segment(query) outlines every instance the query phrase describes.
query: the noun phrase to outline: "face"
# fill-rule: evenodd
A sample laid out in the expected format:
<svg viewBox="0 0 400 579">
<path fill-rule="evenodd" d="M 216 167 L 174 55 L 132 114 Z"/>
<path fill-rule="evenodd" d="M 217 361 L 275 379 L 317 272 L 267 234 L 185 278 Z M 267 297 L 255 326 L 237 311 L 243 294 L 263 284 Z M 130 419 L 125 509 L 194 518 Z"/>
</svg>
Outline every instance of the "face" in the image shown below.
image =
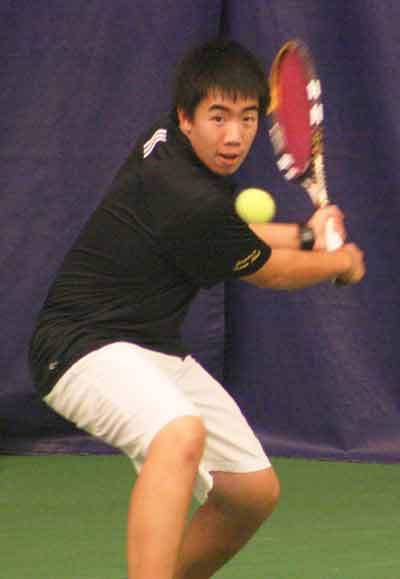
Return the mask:
<svg viewBox="0 0 400 579">
<path fill-rule="evenodd" d="M 222 175 L 230 175 L 236 172 L 246 157 L 252 145 L 258 128 L 259 110 L 259 104 L 257 98 L 238 98 L 234 100 L 217 92 L 210 94 L 200 102 L 195 111 L 193 119 L 188 118 L 182 111 L 178 110 L 178 115 L 180 128 L 190 141 L 195 153 L 204 164 L 213 172 Z"/>
</svg>

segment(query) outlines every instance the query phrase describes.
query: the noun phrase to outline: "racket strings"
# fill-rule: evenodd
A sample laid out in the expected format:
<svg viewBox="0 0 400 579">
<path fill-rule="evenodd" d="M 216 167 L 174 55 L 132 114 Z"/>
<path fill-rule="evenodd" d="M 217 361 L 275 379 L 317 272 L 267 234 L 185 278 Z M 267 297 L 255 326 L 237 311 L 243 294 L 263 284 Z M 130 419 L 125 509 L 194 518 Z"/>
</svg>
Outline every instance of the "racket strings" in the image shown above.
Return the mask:
<svg viewBox="0 0 400 579">
<path fill-rule="evenodd" d="M 308 51 L 304 45 L 296 41 L 288 41 L 279 52 L 273 63 L 269 79 L 272 98 L 269 113 L 273 123 L 270 129 L 269 134 L 276 158 L 278 169 L 288 181 L 299 179 L 307 190 L 315 205 L 322 206 L 328 204 L 323 152 L 323 124 L 324 114 L 322 102 L 322 93 L 320 80 L 316 76 L 314 67 Z"/>
</svg>

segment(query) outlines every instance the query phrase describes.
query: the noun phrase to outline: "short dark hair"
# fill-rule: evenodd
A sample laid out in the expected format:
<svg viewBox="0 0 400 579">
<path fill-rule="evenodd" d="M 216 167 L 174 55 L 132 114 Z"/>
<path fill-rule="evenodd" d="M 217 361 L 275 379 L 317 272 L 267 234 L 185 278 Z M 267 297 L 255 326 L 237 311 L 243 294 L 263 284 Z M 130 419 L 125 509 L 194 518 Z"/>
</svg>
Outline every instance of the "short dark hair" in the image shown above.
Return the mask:
<svg viewBox="0 0 400 579">
<path fill-rule="evenodd" d="M 242 45 L 234 41 L 223 39 L 218 39 L 206 43 L 193 49 L 185 56 L 177 67 L 173 99 L 174 114 L 179 108 L 192 120 L 197 106 L 210 92 L 217 91 L 234 99 L 241 98 L 258 98 L 261 116 L 265 113 L 268 101 L 268 90 L 264 67 L 255 55 Z"/>
</svg>

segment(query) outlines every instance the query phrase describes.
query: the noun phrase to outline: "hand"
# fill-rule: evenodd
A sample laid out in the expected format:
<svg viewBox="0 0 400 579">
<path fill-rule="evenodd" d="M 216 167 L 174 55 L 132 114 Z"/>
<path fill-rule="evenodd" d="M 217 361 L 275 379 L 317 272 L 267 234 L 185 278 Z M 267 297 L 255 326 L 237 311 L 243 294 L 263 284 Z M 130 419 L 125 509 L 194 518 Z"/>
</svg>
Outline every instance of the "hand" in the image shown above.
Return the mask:
<svg viewBox="0 0 400 579">
<path fill-rule="evenodd" d="M 364 259 L 364 255 L 362 251 L 358 247 L 358 246 L 352 243 L 350 243 L 343 246 L 339 251 L 345 251 L 350 258 L 349 263 L 350 264 L 348 269 L 337 277 L 337 281 L 342 284 L 347 285 L 351 284 L 355 284 L 361 281 L 365 274 L 366 270 Z"/>
<path fill-rule="evenodd" d="M 312 228 L 315 236 L 314 250 L 327 250 L 331 249 L 326 244 L 326 233 L 328 221 L 332 220 L 332 225 L 334 230 L 340 237 L 344 241 L 346 238 L 346 230 L 344 224 L 344 216 L 341 210 L 336 205 L 328 205 L 322 208 L 317 209 L 307 223 L 308 226 Z"/>
</svg>

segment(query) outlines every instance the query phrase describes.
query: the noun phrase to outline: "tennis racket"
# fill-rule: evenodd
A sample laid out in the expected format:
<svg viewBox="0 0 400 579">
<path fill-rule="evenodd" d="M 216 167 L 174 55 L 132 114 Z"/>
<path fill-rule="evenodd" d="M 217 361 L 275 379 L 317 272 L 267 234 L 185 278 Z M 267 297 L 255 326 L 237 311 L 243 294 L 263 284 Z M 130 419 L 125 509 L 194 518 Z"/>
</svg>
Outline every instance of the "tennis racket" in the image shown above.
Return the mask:
<svg viewBox="0 0 400 579">
<path fill-rule="evenodd" d="M 273 61 L 269 77 L 270 105 L 267 112 L 270 122 L 269 134 L 279 169 L 287 180 L 296 181 L 304 187 L 316 208 L 321 208 L 330 203 L 325 178 L 323 142 L 323 108 L 321 96 L 321 86 L 309 51 L 303 42 L 296 40 L 291 40 L 284 44 Z M 334 227 L 333 218 L 326 223 L 325 242 L 327 250 L 332 251 L 343 245 L 343 240 Z"/>
</svg>

